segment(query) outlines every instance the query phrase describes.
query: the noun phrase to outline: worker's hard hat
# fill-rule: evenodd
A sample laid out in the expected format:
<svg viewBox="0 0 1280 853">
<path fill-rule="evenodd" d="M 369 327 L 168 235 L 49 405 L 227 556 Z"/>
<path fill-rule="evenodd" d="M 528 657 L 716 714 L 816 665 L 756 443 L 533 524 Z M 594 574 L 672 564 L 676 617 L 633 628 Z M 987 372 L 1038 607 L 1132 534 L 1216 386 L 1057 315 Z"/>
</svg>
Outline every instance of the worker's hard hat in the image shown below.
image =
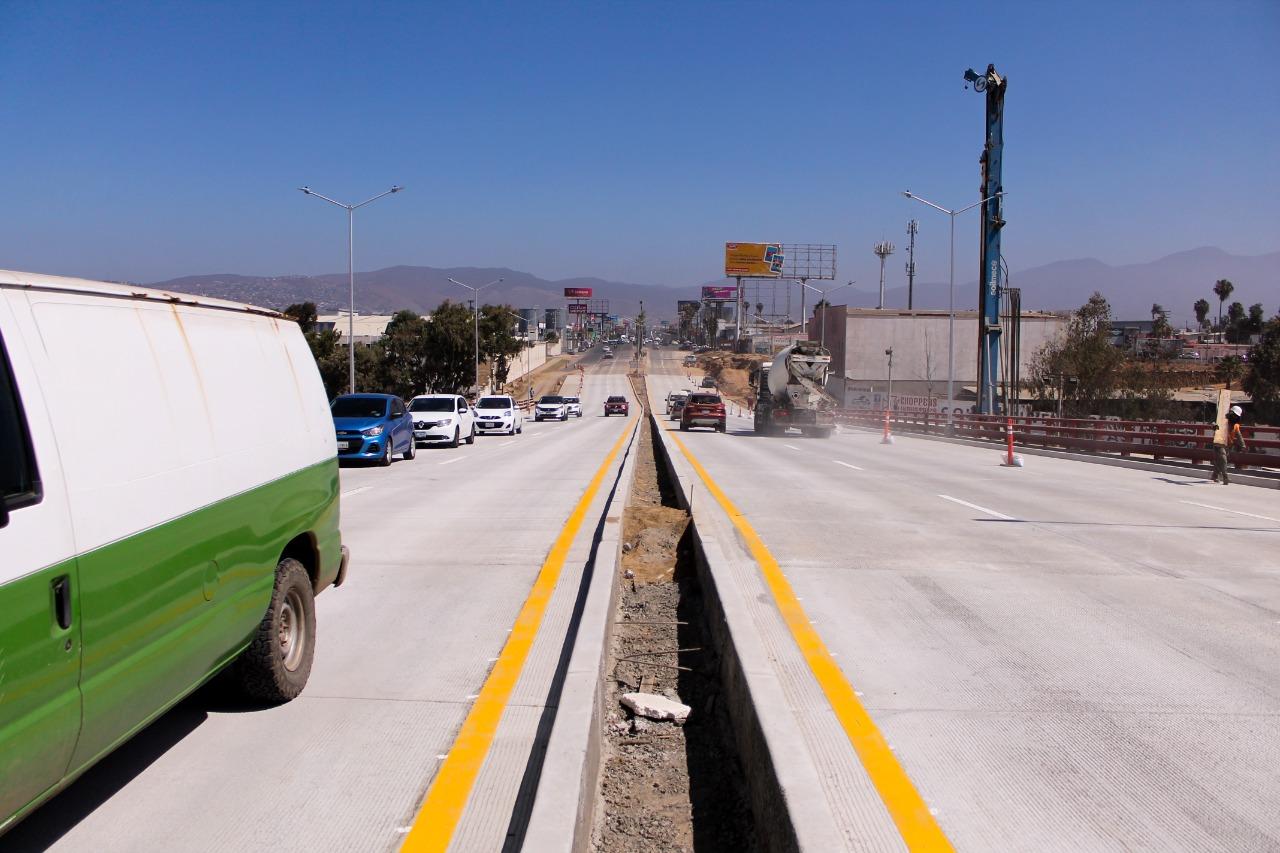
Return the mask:
<svg viewBox="0 0 1280 853">
<path fill-rule="evenodd" d="M 1234 414 L 1237 416 L 1242 416 L 1242 410 L 1239 405 L 1233 405 L 1230 410 Z"/>
</svg>

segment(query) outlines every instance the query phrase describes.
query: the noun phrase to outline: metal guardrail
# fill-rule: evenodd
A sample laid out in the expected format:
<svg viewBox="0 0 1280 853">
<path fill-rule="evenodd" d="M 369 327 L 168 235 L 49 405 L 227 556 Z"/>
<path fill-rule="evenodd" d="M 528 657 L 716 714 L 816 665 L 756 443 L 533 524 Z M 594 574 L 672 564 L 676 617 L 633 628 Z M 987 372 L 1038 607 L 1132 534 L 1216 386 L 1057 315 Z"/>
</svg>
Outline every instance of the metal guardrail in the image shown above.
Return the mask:
<svg viewBox="0 0 1280 853">
<path fill-rule="evenodd" d="M 1126 457 L 1135 454 L 1152 456 L 1156 461 L 1167 458 L 1188 460 L 1194 464 L 1211 463 L 1214 425 L 1193 422 L 1137 421 L 1056 418 L 1051 416 L 1008 416 L 955 413 L 953 433 L 955 437 L 1004 443 L 1011 420 L 1016 446 L 1080 450 Z M 1260 426 L 1241 426 L 1247 450 L 1231 452 L 1233 463 L 1247 466 L 1280 467 L 1280 427 Z M 894 432 L 942 435 L 947 433 L 947 415 L 931 411 L 899 410 L 890 413 L 890 424 Z M 880 430 L 885 420 L 885 411 L 843 409 L 836 412 L 837 423 Z"/>
</svg>

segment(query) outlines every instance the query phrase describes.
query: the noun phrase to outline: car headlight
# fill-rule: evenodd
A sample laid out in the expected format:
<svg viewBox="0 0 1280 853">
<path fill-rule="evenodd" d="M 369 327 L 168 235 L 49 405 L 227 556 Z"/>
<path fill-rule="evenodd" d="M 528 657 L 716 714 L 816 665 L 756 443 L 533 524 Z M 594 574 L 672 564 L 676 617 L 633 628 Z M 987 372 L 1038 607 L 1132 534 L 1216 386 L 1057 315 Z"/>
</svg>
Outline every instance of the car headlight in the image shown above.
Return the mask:
<svg viewBox="0 0 1280 853">
<path fill-rule="evenodd" d="M 375 426 L 362 431 L 362 435 L 369 436 L 377 436 L 383 434 L 385 427 L 383 426 Z"/>
<path fill-rule="evenodd" d="M 503 416 L 506 417 L 510 417 L 513 415 L 513 411 L 509 410 L 503 412 Z"/>
</svg>

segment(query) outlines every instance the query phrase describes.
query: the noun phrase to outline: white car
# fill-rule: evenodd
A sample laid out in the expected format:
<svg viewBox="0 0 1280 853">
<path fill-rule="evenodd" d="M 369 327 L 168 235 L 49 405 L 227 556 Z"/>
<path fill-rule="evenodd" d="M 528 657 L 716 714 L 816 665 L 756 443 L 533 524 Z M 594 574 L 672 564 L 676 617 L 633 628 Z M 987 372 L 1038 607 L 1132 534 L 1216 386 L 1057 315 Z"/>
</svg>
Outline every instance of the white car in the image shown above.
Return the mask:
<svg viewBox="0 0 1280 853">
<path fill-rule="evenodd" d="M 475 417 L 478 433 L 493 433 L 511 435 L 522 433 L 523 416 L 512 397 L 505 395 L 482 396 L 477 402 L 475 408 Z"/>
<path fill-rule="evenodd" d="M 534 408 L 535 422 L 546 420 L 558 420 L 565 421 L 568 417 L 568 410 L 564 397 L 557 395 L 544 395 L 539 399 Z"/>
<path fill-rule="evenodd" d="M 567 416 L 575 416 L 579 418 L 583 416 L 580 398 L 576 396 L 564 396 L 567 412 Z"/>
<path fill-rule="evenodd" d="M 409 412 L 414 424 L 414 439 L 417 444 L 445 444 L 451 447 L 457 447 L 461 440 L 471 445 L 475 440 L 476 426 L 474 414 L 464 397 L 453 394 L 429 394 L 416 396 L 410 401 Z"/>
</svg>

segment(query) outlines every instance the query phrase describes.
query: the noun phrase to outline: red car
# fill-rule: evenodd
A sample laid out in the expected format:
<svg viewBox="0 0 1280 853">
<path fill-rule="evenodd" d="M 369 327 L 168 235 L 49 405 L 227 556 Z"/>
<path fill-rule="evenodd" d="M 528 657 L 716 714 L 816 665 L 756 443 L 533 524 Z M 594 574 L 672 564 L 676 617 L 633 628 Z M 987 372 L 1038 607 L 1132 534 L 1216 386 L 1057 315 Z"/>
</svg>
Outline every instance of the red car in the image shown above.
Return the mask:
<svg viewBox="0 0 1280 853">
<path fill-rule="evenodd" d="M 604 415 L 620 414 L 626 417 L 629 413 L 629 403 L 625 397 L 621 396 L 609 396 L 604 404 Z"/>
<path fill-rule="evenodd" d="M 719 395 L 711 393 L 694 392 L 689 394 L 680 415 L 680 430 L 686 431 L 693 427 L 710 427 L 719 432 L 726 432 L 726 412 L 724 404 Z"/>
</svg>

